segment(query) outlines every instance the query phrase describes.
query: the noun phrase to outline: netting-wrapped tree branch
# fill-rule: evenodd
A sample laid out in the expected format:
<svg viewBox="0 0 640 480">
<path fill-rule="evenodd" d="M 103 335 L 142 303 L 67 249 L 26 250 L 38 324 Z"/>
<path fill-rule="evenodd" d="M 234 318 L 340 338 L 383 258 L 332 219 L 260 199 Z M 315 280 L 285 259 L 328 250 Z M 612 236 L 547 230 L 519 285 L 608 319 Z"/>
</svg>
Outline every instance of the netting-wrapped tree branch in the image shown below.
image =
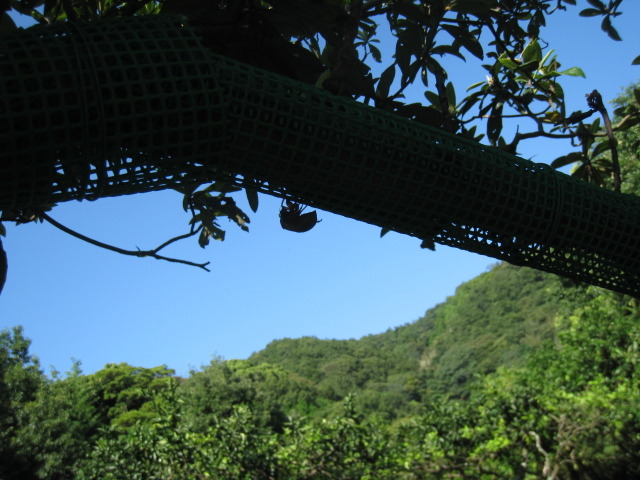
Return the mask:
<svg viewBox="0 0 640 480">
<path fill-rule="evenodd" d="M 273 195 L 290 199 L 431 242 L 448 245 L 562 275 L 636 296 L 640 294 L 640 262 L 637 256 L 640 239 L 640 200 L 634 196 L 611 192 L 559 173 L 546 165 L 534 163 L 358 103 L 305 84 L 216 55 L 202 45 L 199 35 L 179 17 L 153 16 L 33 28 L 2 37 L 0 61 L 0 210 L 11 211 L 57 202 L 131 194 L 223 179 Z"/>
</svg>

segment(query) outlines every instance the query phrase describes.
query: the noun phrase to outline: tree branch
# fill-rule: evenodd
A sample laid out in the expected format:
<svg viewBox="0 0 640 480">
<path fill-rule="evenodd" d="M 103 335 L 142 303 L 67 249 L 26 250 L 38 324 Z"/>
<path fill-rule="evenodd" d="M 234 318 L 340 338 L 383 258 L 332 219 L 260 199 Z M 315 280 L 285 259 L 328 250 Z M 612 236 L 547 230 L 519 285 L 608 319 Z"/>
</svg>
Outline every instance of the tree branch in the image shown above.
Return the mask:
<svg viewBox="0 0 640 480">
<path fill-rule="evenodd" d="M 620 192 L 621 182 L 621 177 L 616 138 L 615 138 L 611 121 L 601 96 L 597 90 L 593 90 L 590 94 L 587 95 L 587 102 L 589 107 L 599 112 L 603 118 L 611 150 L 613 186 L 614 191 Z"/>
<path fill-rule="evenodd" d="M 175 237 L 165 242 L 153 250 L 127 250 L 104 243 L 81 234 L 61 224 L 43 212 L 38 215 L 52 225 L 68 234 L 93 245 L 121 254 L 126 255 L 140 257 L 150 257 L 171 262 L 184 264 L 201 268 L 207 271 L 211 271 L 206 267 L 211 262 L 201 263 L 197 263 L 185 260 L 159 255 L 158 252 L 169 245 L 175 242 L 192 236 L 199 232 L 200 229 L 197 229 L 192 232 Z"/>
</svg>

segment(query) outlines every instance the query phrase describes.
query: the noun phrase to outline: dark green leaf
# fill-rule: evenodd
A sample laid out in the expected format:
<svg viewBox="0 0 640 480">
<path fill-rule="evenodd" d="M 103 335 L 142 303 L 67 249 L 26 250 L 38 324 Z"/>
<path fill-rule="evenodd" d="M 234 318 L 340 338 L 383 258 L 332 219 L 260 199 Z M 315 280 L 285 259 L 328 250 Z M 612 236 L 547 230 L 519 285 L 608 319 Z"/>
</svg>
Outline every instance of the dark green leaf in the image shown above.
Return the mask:
<svg viewBox="0 0 640 480">
<path fill-rule="evenodd" d="M 606 10 L 606 6 L 604 4 L 601 0 L 587 0 L 588 3 L 601 11 L 605 11 Z"/>
<path fill-rule="evenodd" d="M 622 39 L 616 29 L 612 26 L 610 17 L 608 14 L 603 20 L 601 26 L 603 31 L 607 33 L 609 37 L 616 41 L 621 41 Z"/>
<path fill-rule="evenodd" d="M 601 142 L 597 144 L 596 145 L 592 152 L 591 157 L 592 159 L 596 157 L 606 151 L 610 150 L 611 148 L 609 140 L 606 140 Z"/>
<path fill-rule="evenodd" d="M 373 45 L 372 44 L 368 44 L 371 54 L 376 62 L 380 63 L 382 60 L 381 53 L 379 49 Z"/>
<path fill-rule="evenodd" d="M 483 59 L 484 54 L 482 45 L 474 35 L 464 35 L 460 37 L 459 36 L 458 40 L 471 54 L 480 59 Z"/>
<path fill-rule="evenodd" d="M 575 112 L 572 112 L 572 114 L 565 118 L 563 123 L 568 124 L 574 124 L 582 121 L 591 116 L 594 112 L 592 110 L 585 112 L 581 112 L 583 111 L 579 110 Z"/>
<path fill-rule="evenodd" d="M 437 93 L 428 90 L 424 92 L 424 95 L 434 108 L 439 111 L 441 110 L 441 105 L 440 98 Z"/>
<path fill-rule="evenodd" d="M 451 10 L 463 14 L 481 15 L 483 14 L 487 15 L 491 13 L 493 8 L 496 6 L 497 2 L 496 0 L 458 0 L 451 5 Z"/>
<path fill-rule="evenodd" d="M 490 116 L 487 123 L 487 134 L 488 138 L 492 144 L 496 144 L 500 136 L 502 129 L 503 124 L 502 119 L 503 106 L 503 102 L 499 101 L 495 101 L 492 107 Z"/>
<path fill-rule="evenodd" d="M 391 231 L 389 228 L 382 228 L 380 234 L 380 238 L 381 238 L 387 234 L 387 233 Z"/>
<path fill-rule="evenodd" d="M 461 105 L 458 110 L 459 114 L 459 115 L 463 115 L 480 100 L 480 95 L 478 94 L 468 95 L 464 100 L 463 98 Z"/>
<path fill-rule="evenodd" d="M 452 82 L 448 82 L 446 86 L 447 101 L 452 109 L 455 107 L 456 103 L 456 97 L 455 90 L 454 86 Z"/>
<path fill-rule="evenodd" d="M 448 55 L 452 55 L 457 57 L 465 61 L 466 61 L 465 57 L 459 52 L 459 48 L 455 46 L 451 45 L 441 45 L 431 49 L 431 55 L 439 55 L 443 56 Z"/>
<path fill-rule="evenodd" d="M 582 162 L 584 159 L 583 155 L 579 152 L 573 152 L 566 155 L 557 158 L 551 163 L 551 167 L 556 169 L 561 168 L 568 165 L 579 162 Z"/>
<path fill-rule="evenodd" d="M 245 191 L 249 205 L 251 209 L 253 212 L 257 212 L 258 208 L 259 201 L 258 196 L 258 191 L 253 188 L 249 187 L 245 187 Z"/>
<path fill-rule="evenodd" d="M 638 56 L 632 61 L 632 65 L 640 65 L 640 56 Z"/>
<path fill-rule="evenodd" d="M 585 17 L 589 17 L 596 16 L 601 14 L 601 11 L 595 9 L 589 8 L 582 10 L 579 14 L 580 16 Z"/>
<path fill-rule="evenodd" d="M 395 63 L 386 68 L 383 73 L 382 73 L 376 89 L 376 92 L 379 97 L 386 98 L 389 96 L 389 90 L 392 83 L 395 77 Z"/>
</svg>

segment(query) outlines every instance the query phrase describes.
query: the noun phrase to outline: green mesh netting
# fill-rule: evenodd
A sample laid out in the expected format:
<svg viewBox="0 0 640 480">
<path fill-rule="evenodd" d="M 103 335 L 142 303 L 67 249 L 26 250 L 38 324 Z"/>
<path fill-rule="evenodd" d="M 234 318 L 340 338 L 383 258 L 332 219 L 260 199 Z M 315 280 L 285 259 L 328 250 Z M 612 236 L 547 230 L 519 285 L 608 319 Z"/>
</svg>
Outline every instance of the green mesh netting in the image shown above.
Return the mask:
<svg viewBox="0 0 640 480">
<path fill-rule="evenodd" d="M 196 34 L 176 17 L 153 16 L 33 28 L 1 38 L 0 71 L 0 209 L 4 211 L 75 199 L 89 199 L 162 189 L 225 175 L 241 185 L 248 184 L 267 194 L 281 196 L 402 233 L 562 275 L 636 296 L 640 295 L 638 248 L 640 240 L 640 198 L 600 189 L 551 169 L 456 137 L 328 93 L 318 89 L 214 55 L 202 46 Z"/>
</svg>

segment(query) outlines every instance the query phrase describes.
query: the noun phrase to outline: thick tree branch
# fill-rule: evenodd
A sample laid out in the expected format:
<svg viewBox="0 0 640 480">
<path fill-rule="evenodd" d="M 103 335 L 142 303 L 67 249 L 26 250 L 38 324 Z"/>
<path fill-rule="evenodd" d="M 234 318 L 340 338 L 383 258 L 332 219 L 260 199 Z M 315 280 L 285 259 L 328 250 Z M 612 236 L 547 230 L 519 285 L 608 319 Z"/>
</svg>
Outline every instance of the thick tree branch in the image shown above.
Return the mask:
<svg viewBox="0 0 640 480">
<path fill-rule="evenodd" d="M 93 245 L 118 253 L 125 255 L 140 257 L 150 257 L 171 262 L 184 264 L 201 268 L 207 271 L 211 271 L 206 266 L 211 262 L 201 263 L 197 263 L 185 260 L 159 255 L 158 252 L 169 245 L 175 242 L 192 236 L 199 232 L 199 228 L 192 232 L 175 237 L 165 242 L 153 250 L 127 250 L 104 243 L 81 234 L 61 224 L 45 213 L 40 213 L 40 217 L 52 225 L 68 234 Z"/>
</svg>

